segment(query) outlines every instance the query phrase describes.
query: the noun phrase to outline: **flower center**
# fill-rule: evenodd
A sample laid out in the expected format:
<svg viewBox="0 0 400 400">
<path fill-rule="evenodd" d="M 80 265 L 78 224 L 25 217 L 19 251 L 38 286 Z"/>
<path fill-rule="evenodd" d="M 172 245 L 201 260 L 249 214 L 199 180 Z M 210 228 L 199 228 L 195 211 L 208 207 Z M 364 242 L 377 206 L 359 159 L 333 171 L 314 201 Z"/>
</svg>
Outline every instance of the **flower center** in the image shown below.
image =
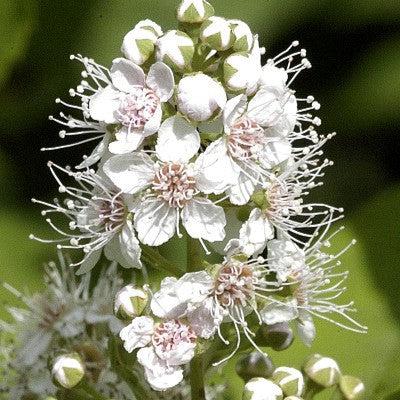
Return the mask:
<svg viewBox="0 0 400 400">
<path fill-rule="evenodd" d="M 122 99 L 118 112 L 118 118 L 120 122 L 131 130 L 142 130 L 148 121 L 152 118 L 156 111 L 156 110 L 160 103 L 158 96 L 151 89 L 140 87 L 141 88 L 136 88 Z"/>
<path fill-rule="evenodd" d="M 289 191 L 285 185 L 281 183 L 273 183 L 268 189 L 265 194 L 268 206 L 266 210 L 266 215 L 271 217 L 272 216 L 278 216 L 287 217 L 292 214 L 294 215 L 301 212 L 301 206 L 302 202 L 301 198 L 297 198 L 302 194 L 295 190 Z"/>
<path fill-rule="evenodd" d="M 242 160 L 247 160 L 255 157 L 255 156 L 263 146 L 265 142 L 265 138 L 264 129 L 259 125 L 247 117 L 242 117 L 235 122 L 231 129 L 228 139 L 228 149 L 232 157 Z"/>
<path fill-rule="evenodd" d="M 216 279 L 214 292 L 220 305 L 227 308 L 234 305 L 238 305 L 245 306 L 247 302 L 253 298 L 254 294 L 254 279 L 253 270 L 251 267 L 238 262 L 232 262 L 232 261 L 222 266 Z"/>
<path fill-rule="evenodd" d="M 153 335 L 152 341 L 154 346 L 160 351 L 166 353 L 175 350 L 183 343 L 195 343 L 197 337 L 195 333 L 191 327 L 183 323 L 178 320 L 172 320 L 159 324 L 155 331 Z"/>
<path fill-rule="evenodd" d="M 181 208 L 190 200 L 191 200 L 195 193 L 195 179 L 189 175 L 185 166 L 180 164 L 170 163 L 165 163 L 156 173 L 153 183 L 153 190 L 157 193 L 157 197 L 167 202 L 172 207 L 177 208 Z"/>
<path fill-rule="evenodd" d="M 95 213 L 98 219 L 98 223 L 97 226 L 103 228 L 107 232 L 115 231 L 119 229 L 124 224 L 126 217 L 126 207 L 124 202 L 122 196 L 107 198 L 109 197 L 94 197 L 92 205 Z"/>
</svg>

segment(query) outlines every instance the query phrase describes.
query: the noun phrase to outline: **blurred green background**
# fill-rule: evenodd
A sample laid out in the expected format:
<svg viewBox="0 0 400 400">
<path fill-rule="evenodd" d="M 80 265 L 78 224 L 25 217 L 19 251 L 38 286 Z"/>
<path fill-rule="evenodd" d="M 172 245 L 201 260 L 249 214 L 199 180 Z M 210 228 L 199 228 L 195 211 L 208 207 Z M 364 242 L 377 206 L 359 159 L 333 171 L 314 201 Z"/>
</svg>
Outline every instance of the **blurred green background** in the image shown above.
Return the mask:
<svg viewBox="0 0 400 400">
<path fill-rule="evenodd" d="M 359 375 L 367 383 L 370 399 L 400 399 L 400 237 L 400 181 L 398 128 L 400 120 L 400 0 L 215 0 L 216 12 L 226 17 L 243 19 L 259 34 L 268 56 L 273 56 L 296 39 L 307 49 L 313 68 L 296 81 L 295 88 L 300 94 L 313 94 L 322 104 L 320 115 L 323 120 L 321 132 L 337 131 L 339 135 L 326 147 L 326 156 L 335 160 L 335 166 L 328 171 L 324 186 L 313 193 L 314 198 L 346 207 L 348 230 L 337 240 L 339 246 L 355 236 L 359 243 L 344 258 L 344 264 L 351 272 L 348 297 L 355 298 L 359 311 L 359 320 L 370 327 L 369 335 L 359 335 L 342 331 L 331 325 L 319 324 L 319 335 L 313 350 L 337 357 L 344 372 Z M 166 29 L 174 26 L 174 12 L 176 0 L 0 0 L 0 280 L 6 280 L 19 288 L 38 289 L 41 281 L 42 263 L 54 255 L 53 249 L 28 240 L 29 233 L 51 235 L 44 225 L 38 209 L 31 206 L 30 197 L 49 199 L 56 195 L 56 189 L 44 164 L 49 158 L 62 164 L 78 162 L 85 149 L 75 148 L 54 153 L 40 153 L 39 148 L 58 143 L 58 127 L 46 118 L 60 110 L 53 100 L 57 97 L 67 98 L 69 88 L 75 86 L 79 80 L 80 66 L 68 60 L 70 54 L 79 52 L 107 65 L 118 55 L 123 36 L 139 20 L 150 17 Z M 292 350 L 283 354 L 273 354 L 276 361 L 296 366 L 309 351 L 296 342 Z M 236 384 L 232 379 L 229 399 L 237 398 Z M 1 291 L 0 298 L 3 302 L 14 301 Z"/>
</svg>

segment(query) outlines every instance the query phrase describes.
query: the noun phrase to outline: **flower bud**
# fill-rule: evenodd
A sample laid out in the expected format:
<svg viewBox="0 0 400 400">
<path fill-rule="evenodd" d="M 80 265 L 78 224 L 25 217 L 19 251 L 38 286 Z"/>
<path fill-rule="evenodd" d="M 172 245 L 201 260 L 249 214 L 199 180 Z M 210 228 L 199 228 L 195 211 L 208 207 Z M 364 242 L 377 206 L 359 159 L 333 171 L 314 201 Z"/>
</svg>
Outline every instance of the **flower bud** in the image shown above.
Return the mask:
<svg viewBox="0 0 400 400">
<path fill-rule="evenodd" d="M 138 23 L 135 28 L 126 34 L 123 40 L 121 50 L 125 57 L 130 60 L 139 65 L 141 65 L 149 59 L 154 52 L 155 48 L 155 44 L 159 36 L 162 36 L 162 31 L 159 25 L 150 20 L 145 20 Z"/>
<path fill-rule="evenodd" d="M 244 381 L 248 381 L 253 378 L 260 377 L 267 378 L 271 377 L 275 368 L 273 363 L 271 359 L 267 356 L 258 352 L 252 352 L 240 358 L 236 365 L 236 372 Z"/>
<path fill-rule="evenodd" d="M 219 17 L 211 17 L 203 23 L 200 32 L 200 37 L 202 41 L 213 49 L 220 51 L 224 51 L 231 48 L 235 41 L 235 37 L 231 26 L 229 22 L 223 18 Z"/>
<path fill-rule="evenodd" d="M 147 292 L 142 289 L 138 288 L 131 284 L 126 286 L 120 290 L 117 294 L 115 298 L 114 307 L 114 312 L 117 317 L 124 320 L 128 319 L 132 319 L 141 315 L 143 312 L 148 302 L 148 296 Z"/>
<path fill-rule="evenodd" d="M 243 400 L 260 400 L 258 399 L 267 400 L 283 400 L 283 393 L 280 387 L 271 381 L 264 378 L 254 378 L 245 384 L 243 395 Z"/>
<path fill-rule="evenodd" d="M 177 17 L 180 22 L 189 23 L 200 23 L 204 21 L 210 17 L 214 15 L 214 9 L 208 1 L 204 0 L 182 0 L 177 12 Z"/>
<path fill-rule="evenodd" d="M 281 387 L 285 396 L 299 396 L 303 394 L 305 384 L 304 383 L 304 379 L 302 373 L 298 370 L 294 368 L 286 367 L 279 367 L 274 371 L 273 375 L 272 380 Z"/>
<path fill-rule="evenodd" d="M 235 36 L 235 41 L 233 45 L 233 50 L 237 52 L 248 52 L 252 49 L 254 37 L 248 25 L 242 21 L 238 20 L 229 20 L 232 27 L 233 32 Z"/>
<path fill-rule="evenodd" d="M 53 365 L 52 372 L 53 379 L 55 383 L 67 389 L 70 389 L 76 386 L 83 378 L 85 373 L 84 366 L 79 354 L 75 353 L 71 353 L 57 357 Z"/>
<path fill-rule="evenodd" d="M 257 333 L 257 340 L 259 345 L 271 347 L 274 351 L 281 351 L 287 349 L 293 343 L 294 337 L 293 332 L 288 323 L 278 323 L 273 325 L 269 325 L 263 324 L 260 328 Z"/>
<path fill-rule="evenodd" d="M 224 88 L 220 83 L 208 76 L 202 73 L 197 73 L 197 74 L 184 77 L 179 83 L 177 96 L 178 110 L 194 121 L 206 121 L 219 114 L 224 107 L 227 101 L 227 97 Z"/>
<path fill-rule="evenodd" d="M 242 52 L 243 53 L 235 53 L 229 56 L 224 62 L 223 67 L 224 81 L 227 87 L 230 91 L 238 93 L 242 92 L 246 92 L 249 87 L 249 94 L 253 93 L 256 89 L 258 80 L 252 73 L 252 62 L 250 54 Z"/>
<path fill-rule="evenodd" d="M 365 392 L 365 387 L 362 381 L 354 376 L 345 375 L 340 377 L 339 385 L 340 389 L 346 400 L 356 400 L 364 398 Z"/>
<path fill-rule="evenodd" d="M 313 381 L 323 387 L 327 388 L 335 385 L 339 382 L 340 376 L 340 370 L 338 365 L 335 360 L 327 357 L 324 357 L 316 353 L 307 359 L 304 365 L 304 370 L 308 377 Z"/>
<path fill-rule="evenodd" d="M 194 53 L 194 44 L 191 38 L 186 33 L 176 30 L 171 30 L 157 40 L 156 46 L 157 48 L 157 59 L 168 65 L 175 70 L 182 71 L 190 67 Z"/>
<path fill-rule="evenodd" d="M 283 400 L 303 400 L 303 398 L 296 396 L 288 396 L 290 397 L 285 397 L 285 399 Z"/>
</svg>

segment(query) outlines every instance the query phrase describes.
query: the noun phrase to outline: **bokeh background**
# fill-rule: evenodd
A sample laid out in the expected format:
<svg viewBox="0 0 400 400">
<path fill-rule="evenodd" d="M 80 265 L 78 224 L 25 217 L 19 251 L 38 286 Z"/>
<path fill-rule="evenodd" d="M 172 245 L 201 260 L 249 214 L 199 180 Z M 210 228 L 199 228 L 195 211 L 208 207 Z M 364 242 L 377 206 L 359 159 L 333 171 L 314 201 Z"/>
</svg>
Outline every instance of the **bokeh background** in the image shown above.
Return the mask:
<svg viewBox="0 0 400 400">
<path fill-rule="evenodd" d="M 313 193 L 314 198 L 337 205 L 343 205 L 347 211 L 347 229 L 337 241 L 338 248 L 355 236 L 359 243 L 343 257 L 343 264 L 351 272 L 348 297 L 355 299 L 359 312 L 358 319 L 370 327 L 369 335 L 359 335 L 343 331 L 332 325 L 318 324 L 319 336 L 312 350 L 336 357 L 345 373 L 358 375 L 367 383 L 370 399 L 400 399 L 400 212 L 399 124 L 400 120 L 400 0 L 214 0 L 216 12 L 227 17 L 244 19 L 258 34 L 270 57 L 284 49 L 294 39 L 307 49 L 313 68 L 296 81 L 295 88 L 300 94 L 313 94 L 321 103 L 322 132 L 338 131 L 338 136 L 327 146 L 326 155 L 335 161 L 335 166 L 328 171 L 324 186 Z M 55 97 L 67 97 L 69 88 L 75 86 L 79 80 L 80 66 L 68 59 L 70 54 L 79 52 L 107 65 L 118 55 L 123 35 L 139 20 L 150 17 L 166 29 L 174 26 L 174 12 L 176 0 L 0 0 L 0 280 L 6 280 L 20 289 L 37 290 L 41 284 L 42 263 L 55 255 L 53 249 L 28 240 L 29 233 L 51 235 L 40 218 L 40 210 L 31 205 L 30 197 L 51 200 L 57 192 L 44 163 L 49 159 L 64 164 L 73 164 L 81 158 L 82 147 L 53 153 L 40 153 L 39 148 L 59 143 L 57 126 L 46 118 L 60 110 L 54 102 Z M 284 363 L 298 367 L 302 358 L 311 352 L 296 342 L 291 351 L 272 355 L 277 364 Z M 240 382 L 232 376 L 228 399 L 236 399 Z M 0 298 L 3 303 L 15 301 L 8 294 L 0 290 Z M 0 316 L 6 317 L 3 309 Z"/>
</svg>

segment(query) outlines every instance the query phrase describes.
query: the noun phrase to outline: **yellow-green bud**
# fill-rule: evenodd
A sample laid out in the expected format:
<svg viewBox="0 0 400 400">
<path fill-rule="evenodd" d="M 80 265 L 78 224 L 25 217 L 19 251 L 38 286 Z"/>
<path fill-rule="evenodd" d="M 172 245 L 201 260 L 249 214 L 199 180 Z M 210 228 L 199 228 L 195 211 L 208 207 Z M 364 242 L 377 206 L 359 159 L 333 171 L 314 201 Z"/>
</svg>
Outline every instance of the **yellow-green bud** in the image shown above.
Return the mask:
<svg viewBox="0 0 400 400">
<path fill-rule="evenodd" d="M 52 372 L 53 381 L 58 385 L 62 387 L 67 389 L 71 389 L 80 383 L 83 378 L 85 374 L 84 366 L 81 358 L 78 353 L 72 353 L 57 357 L 53 363 Z"/>
<path fill-rule="evenodd" d="M 230 20 L 233 32 L 235 36 L 235 42 L 233 45 L 233 50 L 237 52 L 248 52 L 252 49 L 253 45 L 254 37 L 248 25 L 240 20 Z"/>
<path fill-rule="evenodd" d="M 208 1 L 204 0 L 182 0 L 182 1 L 178 8 L 177 14 L 177 18 L 180 22 L 187 23 L 201 23 L 210 17 L 214 15 L 214 9 Z"/>
<path fill-rule="evenodd" d="M 294 368 L 286 367 L 278 367 L 274 372 L 272 378 L 273 381 L 280 386 L 285 396 L 299 396 L 303 394 L 304 390 L 304 379 L 302 373 L 298 370 Z"/>
<path fill-rule="evenodd" d="M 126 286 L 120 290 L 117 294 L 115 298 L 114 307 L 114 312 L 117 317 L 124 320 L 132 319 L 141 315 L 146 307 L 148 302 L 148 293 L 144 289 L 138 288 L 131 284 Z"/>
<path fill-rule="evenodd" d="M 358 378 L 349 375 L 345 375 L 340 377 L 339 385 L 340 389 L 346 400 L 356 400 L 363 399 L 365 394 L 365 387 L 362 381 Z"/>
<path fill-rule="evenodd" d="M 231 48 L 235 41 L 235 37 L 231 25 L 228 21 L 223 18 L 219 17 L 211 17 L 203 23 L 200 32 L 200 38 L 202 42 L 206 44 L 213 49 L 219 51 L 223 51 L 227 50 Z"/>
<path fill-rule="evenodd" d="M 319 385 L 326 388 L 336 385 L 339 381 L 341 373 L 338 365 L 335 360 L 327 357 L 324 357 L 318 354 L 314 354 L 306 360 L 304 366 L 304 370 L 308 377 L 313 381 Z"/>
</svg>

